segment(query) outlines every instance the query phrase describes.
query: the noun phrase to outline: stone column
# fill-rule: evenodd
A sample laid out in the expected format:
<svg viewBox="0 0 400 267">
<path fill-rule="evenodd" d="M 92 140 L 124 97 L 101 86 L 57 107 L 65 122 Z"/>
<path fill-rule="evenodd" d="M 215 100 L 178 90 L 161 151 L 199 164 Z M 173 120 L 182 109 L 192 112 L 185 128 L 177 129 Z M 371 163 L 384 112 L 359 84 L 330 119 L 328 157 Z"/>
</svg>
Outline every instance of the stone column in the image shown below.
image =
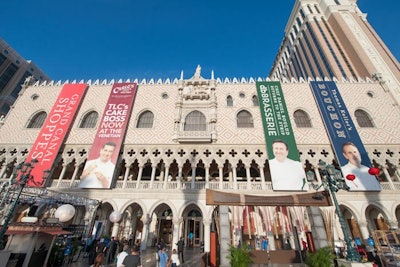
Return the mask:
<svg viewBox="0 0 400 267">
<path fill-rule="evenodd" d="M 246 166 L 246 174 L 247 186 L 247 190 L 251 190 L 251 179 L 250 170 L 250 166 Z"/>
<path fill-rule="evenodd" d="M 206 182 L 205 187 L 206 188 L 208 189 L 209 187 L 209 167 L 207 167 L 209 166 L 205 167 L 205 184 Z"/>
<path fill-rule="evenodd" d="M 358 225 L 362 236 L 361 237 L 360 236 L 361 240 L 365 241 L 370 235 L 368 228 L 368 222 L 366 221 L 358 221 Z"/>
<path fill-rule="evenodd" d="M 117 222 L 115 223 L 113 223 L 112 231 L 111 236 L 112 237 L 116 237 L 118 235 L 119 225 L 121 225 Z"/>
<path fill-rule="evenodd" d="M 164 180 L 163 189 L 166 189 L 167 187 L 168 180 L 169 170 L 169 166 L 166 166 L 165 169 L 165 175 Z"/>
<path fill-rule="evenodd" d="M 74 170 L 71 180 L 71 185 L 70 183 L 71 187 L 76 179 L 77 174 L 79 169 L 79 167 L 78 163 L 75 163 L 74 166 Z"/>
<path fill-rule="evenodd" d="M 263 168 L 259 168 L 260 173 L 261 183 L 262 190 L 266 190 L 266 182 Z"/>
<path fill-rule="evenodd" d="M 150 185 L 150 186 L 148 187 L 153 188 L 154 179 L 155 179 L 156 170 L 156 166 L 152 166 L 151 178 Z"/>
<path fill-rule="evenodd" d="M 204 252 L 210 252 L 210 230 L 211 220 L 207 218 L 205 220 L 203 217 L 204 233 Z"/>
<path fill-rule="evenodd" d="M 172 221 L 173 223 L 173 237 L 171 249 L 177 249 L 177 244 L 179 240 L 179 230 L 180 222 L 180 218 L 176 218 L 174 217 Z"/>
<path fill-rule="evenodd" d="M 178 167 L 178 178 L 177 180 L 178 184 L 177 182 L 178 186 L 178 189 L 181 189 L 182 187 L 182 167 L 180 164 Z"/>
<path fill-rule="evenodd" d="M 321 176 L 319 170 L 318 166 L 314 166 L 314 171 L 316 175 L 315 177 L 317 178 L 317 184 L 322 184 Z"/>
<path fill-rule="evenodd" d="M 59 177 L 58 182 L 56 187 L 58 188 L 59 187 L 64 176 L 66 171 L 67 164 L 63 163 L 62 165 L 63 167 Z"/>
<path fill-rule="evenodd" d="M 233 189 L 238 189 L 237 182 L 237 177 L 236 168 L 232 168 L 233 180 Z"/>
<path fill-rule="evenodd" d="M 219 167 L 219 190 L 223 190 L 223 166 L 221 167 Z"/>
<path fill-rule="evenodd" d="M 136 189 L 139 189 L 140 187 L 140 183 L 142 176 L 143 170 L 143 166 L 141 165 L 137 166 L 139 167 L 139 170 L 136 183 Z"/>
<path fill-rule="evenodd" d="M 142 237 L 141 244 L 141 251 L 145 251 L 147 247 L 147 242 L 149 229 L 149 225 L 151 221 L 150 217 L 149 215 L 145 215 L 142 217 L 143 227 Z"/>
<path fill-rule="evenodd" d="M 228 206 L 226 206 L 221 205 L 219 206 L 220 232 L 220 267 L 230 267 L 228 256 L 229 255 L 230 237 L 230 230 L 229 215 L 229 211 Z"/>
<path fill-rule="evenodd" d="M 137 213 L 133 213 L 130 218 L 130 229 L 131 227 L 129 234 L 128 232 L 128 237 L 131 234 L 135 234 L 137 227 L 137 223 L 139 219 L 137 215 Z M 135 243 L 136 239 L 136 234 L 133 238 L 133 244 Z"/>
<path fill-rule="evenodd" d="M 192 166 L 192 176 L 191 185 L 191 189 L 195 189 L 195 185 L 196 173 L 196 166 Z"/>
<path fill-rule="evenodd" d="M 125 171 L 123 183 L 122 188 L 126 188 L 127 181 L 129 173 L 130 166 L 131 165 L 127 163 L 126 165 L 125 163 L 125 169 L 126 167 Z"/>
</svg>

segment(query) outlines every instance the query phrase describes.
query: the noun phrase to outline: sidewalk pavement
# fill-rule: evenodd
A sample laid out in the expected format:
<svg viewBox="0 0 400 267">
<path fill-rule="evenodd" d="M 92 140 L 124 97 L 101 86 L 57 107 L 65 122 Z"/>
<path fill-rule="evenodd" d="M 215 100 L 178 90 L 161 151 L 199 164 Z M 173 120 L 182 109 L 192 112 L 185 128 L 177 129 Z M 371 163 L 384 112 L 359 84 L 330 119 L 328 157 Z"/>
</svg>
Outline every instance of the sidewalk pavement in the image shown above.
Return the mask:
<svg viewBox="0 0 400 267">
<path fill-rule="evenodd" d="M 194 267 L 201 266 L 201 259 L 202 253 L 200 253 L 200 248 L 185 248 L 184 253 L 184 258 L 185 262 L 180 265 L 180 267 Z M 148 248 L 141 253 L 141 258 L 143 267 L 157 267 L 156 255 L 157 249 L 155 248 Z M 81 254 L 77 261 L 72 263 L 63 265 L 63 266 L 74 267 L 89 267 L 88 258 L 83 258 L 83 254 Z M 110 264 L 105 264 L 101 267 L 114 267 L 117 265 L 114 263 Z"/>
<path fill-rule="evenodd" d="M 184 253 L 184 258 L 185 262 L 180 265 L 180 267 L 201 267 L 201 258 L 204 253 L 200 253 L 200 248 L 185 248 Z M 142 261 L 142 267 L 158 267 L 156 259 L 156 255 L 157 249 L 155 248 L 148 248 L 141 253 Z M 83 254 L 81 254 L 77 261 L 72 263 L 63 265 L 63 267 L 89 267 L 88 258 L 83 258 Z M 302 267 L 306 265 L 302 264 L 273 264 L 252 264 L 251 267 Z M 116 267 L 115 263 L 110 264 L 105 264 L 101 267 Z"/>
</svg>

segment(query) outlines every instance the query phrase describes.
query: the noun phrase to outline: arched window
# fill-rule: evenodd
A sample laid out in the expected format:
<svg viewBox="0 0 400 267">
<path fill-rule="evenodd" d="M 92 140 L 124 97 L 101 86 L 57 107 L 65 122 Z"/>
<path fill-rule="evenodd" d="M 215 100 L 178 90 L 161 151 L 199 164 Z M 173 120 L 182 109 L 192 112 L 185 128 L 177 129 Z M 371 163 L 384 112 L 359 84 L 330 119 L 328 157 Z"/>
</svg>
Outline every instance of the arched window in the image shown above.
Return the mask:
<svg viewBox="0 0 400 267">
<path fill-rule="evenodd" d="M 98 113 L 95 111 L 91 111 L 87 113 L 86 113 L 82 119 L 80 123 L 79 128 L 95 128 L 97 123 L 98 117 Z"/>
<path fill-rule="evenodd" d="M 240 128 L 252 128 L 254 127 L 252 115 L 247 111 L 243 110 L 244 111 L 240 111 L 237 115 L 237 127 Z"/>
<path fill-rule="evenodd" d="M 45 111 L 41 111 L 34 115 L 33 115 L 28 123 L 27 128 L 40 128 L 42 127 L 47 116 L 47 113 Z"/>
<path fill-rule="evenodd" d="M 206 118 L 203 113 L 202 113 L 198 111 L 191 111 L 187 116 L 185 120 L 184 129 L 184 131 L 206 131 Z"/>
<path fill-rule="evenodd" d="M 233 106 L 233 101 L 232 96 L 228 95 L 230 96 L 227 96 L 226 102 L 227 100 L 227 106 Z"/>
<path fill-rule="evenodd" d="M 151 111 L 144 111 L 139 117 L 137 124 L 137 128 L 151 128 L 153 127 L 154 115 Z"/>
<path fill-rule="evenodd" d="M 258 97 L 255 95 L 254 94 L 252 98 L 253 106 L 259 106 L 259 104 Z"/>
<path fill-rule="evenodd" d="M 296 110 L 294 113 L 294 119 L 296 126 L 296 127 L 301 128 L 310 128 L 312 127 L 310 118 L 308 114 L 305 111 L 301 110 Z"/>
<path fill-rule="evenodd" d="M 375 127 L 372 120 L 370 116 L 367 112 L 366 112 L 362 110 L 358 109 L 355 111 L 355 115 L 358 125 L 361 127 L 369 128 L 370 127 Z"/>
</svg>

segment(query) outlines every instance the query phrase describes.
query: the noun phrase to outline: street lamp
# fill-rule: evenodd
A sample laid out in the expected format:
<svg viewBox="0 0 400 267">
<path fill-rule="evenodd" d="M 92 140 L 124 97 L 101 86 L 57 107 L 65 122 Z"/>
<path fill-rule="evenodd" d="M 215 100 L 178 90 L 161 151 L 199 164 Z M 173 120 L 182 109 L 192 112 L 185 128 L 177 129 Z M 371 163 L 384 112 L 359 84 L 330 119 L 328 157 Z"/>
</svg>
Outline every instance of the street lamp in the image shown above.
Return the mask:
<svg viewBox="0 0 400 267">
<path fill-rule="evenodd" d="M 347 251 L 346 260 L 352 261 L 361 262 L 361 257 L 352 245 L 344 219 L 343 215 L 340 209 L 336 196 L 336 192 L 342 189 L 348 191 L 350 190 L 345 181 L 340 171 L 336 169 L 333 165 L 327 164 L 324 161 L 320 160 L 318 164 L 321 171 L 322 177 L 321 176 L 322 183 L 321 185 L 315 184 L 311 181 L 314 181 L 314 172 L 310 171 L 307 172 L 307 177 L 310 182 L 313 189 L 317 190 L 323 187 L 325 191 L 329 191 L 332 197 L 335 207 L 336 211 L 341 227 L 347 247 Z"/>
<path fill-rule="evenodd" d="M 38 162 L 38 159 L 33 159 L 29 162 L 25 162 L 20 164 L 14 169 L 13 174 L 11 178 L 10 185 L 11 188 L 16 188 L 19 186 L 17 194 L 15 198 L 11 204 L 11 206 L 5 218 L 4 222 L 0 231 L 0 250 L 3 250 L 5 246 L 4 241 L 4 236 L 6 231 L 8 227 L 9 222 L 13 216 L 13 214 L 23 190 L 28 182 L 32 183 L 37 186 L 42 186 L 44 182 L 47 178 L 50 173 L 50 170 L 45 170 L 43 174 L 43 178 L 41 183 L 37 183 L 34 179 L 34 175 L 31 175 L 31 171 L 34 169 Z"/>
</svg>

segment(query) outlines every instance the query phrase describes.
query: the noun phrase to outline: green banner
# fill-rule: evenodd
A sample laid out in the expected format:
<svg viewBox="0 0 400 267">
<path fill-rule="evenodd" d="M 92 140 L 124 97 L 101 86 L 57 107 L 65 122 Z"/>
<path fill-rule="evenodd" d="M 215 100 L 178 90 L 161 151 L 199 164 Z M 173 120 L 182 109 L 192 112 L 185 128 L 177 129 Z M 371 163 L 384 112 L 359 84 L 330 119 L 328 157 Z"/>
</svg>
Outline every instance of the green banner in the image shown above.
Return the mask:
<svg viewBox="0 0 400 267">
<path fill-rule="evenodd" d="M 256 82 L 261 114 L 263 123 L 265 139 L 267 148 L 272 184 L 274 190 L 294 191 L 303 191 L 309 189 L 305 182 L 305 175 L 303 167 L 300 161 L 299 155 L 292 128 L 286 106 L 280 82 Z"/>
</svg>

